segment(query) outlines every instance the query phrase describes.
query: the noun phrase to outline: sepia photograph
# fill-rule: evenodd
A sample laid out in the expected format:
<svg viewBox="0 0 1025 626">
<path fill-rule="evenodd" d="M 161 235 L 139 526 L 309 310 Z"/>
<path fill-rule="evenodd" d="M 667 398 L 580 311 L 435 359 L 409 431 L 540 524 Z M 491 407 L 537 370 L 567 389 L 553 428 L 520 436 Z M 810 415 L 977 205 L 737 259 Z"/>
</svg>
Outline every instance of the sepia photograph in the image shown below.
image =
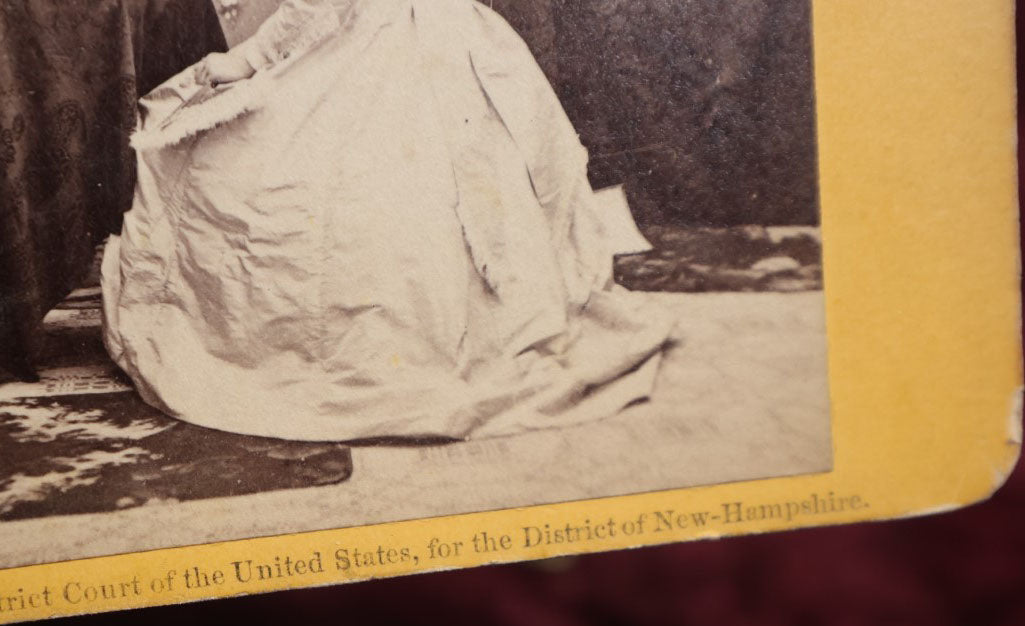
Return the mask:
<svg viewBox="0 0 1025 626">
<path fill-rule="evenodd" d="M 819 202 L 811 0 L 21 0 L 0 6 L 0 568 L 179 546 L 524 507 L 831 471 L 832 449 Z"/>
</svg>

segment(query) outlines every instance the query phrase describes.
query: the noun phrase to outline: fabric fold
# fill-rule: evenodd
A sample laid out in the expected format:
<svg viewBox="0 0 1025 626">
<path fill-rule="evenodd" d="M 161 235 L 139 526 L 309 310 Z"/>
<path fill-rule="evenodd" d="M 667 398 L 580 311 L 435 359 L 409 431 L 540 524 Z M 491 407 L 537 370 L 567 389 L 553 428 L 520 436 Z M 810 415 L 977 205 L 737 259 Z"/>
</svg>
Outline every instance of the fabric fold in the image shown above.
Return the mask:
<svg viewBox="0 0 1025 626">
<path fill-rule="evenodd" d="M 468 0 L 351 0 L 334 5 L 342 25 L 337 35 L 298 58 L 277 59 L 264 70 L 274 83 L 251 113 L 195 135 L 185 149 L 144 151 L 136 200 L 120 239 L 110 246 L 103 265 L 107 345 L 148 402 L 181 419 L 221 430 L 292 439 L 355 440 L 371 438 L 500 436 L 600 419 L 649 394 L 673 322 L 646 307 L 644 295 L 626 293 L 612 285 L 612 255 L 622 247 L 645 246 L 616 190 L 596 195 L 586 181 L 586 152 L 525 45 L 496 14 Z M 274 52 L 325 3 L 293 0 L 262 29 L 252 45 Z M 160 123 L 174 90 L 157 91 L 145 102 L 144 127 Z"/>
</svg>

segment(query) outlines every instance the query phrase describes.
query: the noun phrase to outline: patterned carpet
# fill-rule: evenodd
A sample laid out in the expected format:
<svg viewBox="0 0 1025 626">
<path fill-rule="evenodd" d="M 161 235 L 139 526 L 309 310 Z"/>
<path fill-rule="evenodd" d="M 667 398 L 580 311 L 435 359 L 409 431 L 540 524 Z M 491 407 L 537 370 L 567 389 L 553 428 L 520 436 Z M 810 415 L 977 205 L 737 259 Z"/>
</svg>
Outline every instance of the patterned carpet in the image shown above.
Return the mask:
<svg viewBox="0 0 1025 626">
<path fill-rule="evenodd" d="M 130 382 L 109 359 L 101 341 L 101 301 L 96 268 L 84 288 L 75 291 L 44 319 L 45 341 L 39 382 L 27 383 L 5 381 L 0 371 L 0 520 L 110 511 L 167 502 L 193 500 L 330 484 L 346 480 L 352 473 L 351 451 L 344 445 L 289 442 L 237 435 L 200 428 L 168 417 L 144 403 L 134 391 Z"/>
<path fill-rule="evenodd" d="M 815 227 L 777 227 L 745 226 L 730 228 L 680 228 L 666 227 L 650 228 L 645 232 L 655 249 L 644 254 L 619 257 L 616 266 L 616 281 L 632 290 L 678 292 L 789 292 L 822 290 L 820 230 Z"/>
</svg>

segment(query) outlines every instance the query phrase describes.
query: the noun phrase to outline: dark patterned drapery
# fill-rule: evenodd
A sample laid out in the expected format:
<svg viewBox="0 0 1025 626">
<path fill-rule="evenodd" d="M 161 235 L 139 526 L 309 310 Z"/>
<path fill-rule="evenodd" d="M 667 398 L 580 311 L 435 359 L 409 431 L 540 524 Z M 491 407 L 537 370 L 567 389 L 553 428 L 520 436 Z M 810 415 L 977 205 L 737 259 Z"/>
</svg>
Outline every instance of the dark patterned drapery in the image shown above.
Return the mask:
<svg viewBox="0 0 1025 626">
<path fill-rule="evenodd" d="M 109 233 L 119 231 L 122 213 L 130 207 L 135 179 L 134 155 L 128 145 L 139 97 L 209 52 L 227 47 L 211 0 L 0 0 L 0 370 L 31 378 L 36 329 L 45 313 L 79 283 L 89 269 L 96 247 Z"/>
</svg>

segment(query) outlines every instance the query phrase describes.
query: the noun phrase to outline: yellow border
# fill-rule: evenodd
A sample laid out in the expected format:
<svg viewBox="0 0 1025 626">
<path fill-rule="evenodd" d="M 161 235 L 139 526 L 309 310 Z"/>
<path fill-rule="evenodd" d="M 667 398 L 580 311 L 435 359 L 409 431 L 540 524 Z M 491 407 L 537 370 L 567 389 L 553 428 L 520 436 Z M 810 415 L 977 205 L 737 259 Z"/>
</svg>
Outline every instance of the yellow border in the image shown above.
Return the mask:
<svg viewBox="0 0 1025 626">
<path fill-rule="evenodd" d="M 828 474 L 726 485 L 133 554 L 0 571 L 0 596 L 24 595 L 26 609 L 0 611 L 0 623 L 74 613 L 113 610 L 524 559 L 814 525 L 898 517 L 961 506 L 987 497 L 1008 475 L 1019 453 L 1020 433 L 1016 400 L 1022 382 L 1016 171 L 1013 0 L 816 0 L 813 7 L 832 401 L 834 413 L 835 470 Z M 242 583 L 234 579 L 232 561 L 310 558 L 318 552 L 324 571 Z M 611 518 L 616 536 L 523 548 L 524 526 L 590 525 L 593 533 L 604 534 Z M 478 532 L 510 536 L 510 549 L 475 555 L 470 540 Z M 224 583 L 187 590 L 183 574 L 192 567 L 224 573 Z M 391 554 L 396 563 L 355 567 L 354 550 L 373 553 L 375 563 L 404 545 L 420 560 L 403 562 L 400 550 Z M 462 555 L 430 559 L 427 545 L 433 537 L 448 546 L 463 541 Z M 106 583 L 125 598 L 91 601 L 81 599 Z M 349 549 L 350 569 L 339 569 L 338 549 Z M 732 522 L 739 501 L 742 515 L 768 519 Z M 703 511 L 720 518 L 701 525 L 695 515 Z M 674 529 L 657 531 L 660 511 Z M 830 499 L 849 510 L 830 513 Z M 44 586 L 53 606 L 45 606 Z"/>
</svg>

